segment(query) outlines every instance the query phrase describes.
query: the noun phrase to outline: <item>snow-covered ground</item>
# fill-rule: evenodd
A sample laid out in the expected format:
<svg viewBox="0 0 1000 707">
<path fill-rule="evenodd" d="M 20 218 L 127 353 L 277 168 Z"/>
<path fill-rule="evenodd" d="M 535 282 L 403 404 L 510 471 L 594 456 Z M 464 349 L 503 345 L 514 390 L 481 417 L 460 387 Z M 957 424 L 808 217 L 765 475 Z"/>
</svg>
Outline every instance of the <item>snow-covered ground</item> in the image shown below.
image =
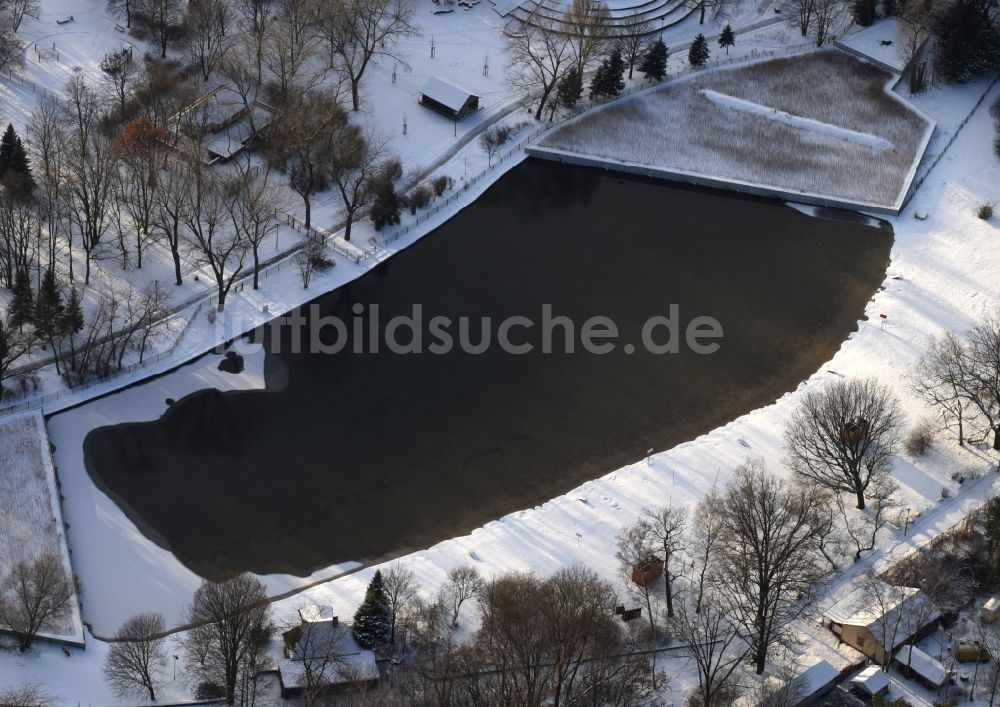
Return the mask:
<svg viewBox="0 0 1000 707">
<path fill-rule="evenodd" d="M 72 577 L 73 573 L 59 501 L 59 491 L 49 451 L 49 443 L 42 414 L 35 412 L 0 418 L 0 534 L 0 571 L 6 571 L 16 562 L 32 563 L 44 555 L 51 555 L 61 559 L 68 576 Z M 69 642 L 82 644 L 85 639 L 78 601 L 74 595 L 69 614 L 44 630 L 41 635 Z"/>
<path fill-rule="evenodd" d="M 901 35 L 899 19 L 893 17 L 885 19 L 837 40 L 837 44 L 860 56 L 866 57 L 887 68 L 900 72 L 905 68 L 907 62 L 906 55 L 906 46 Z"/>
<path fill-rule="evenodd" d="M 764 458 L 775 473 L 781 473 L 781 427 L 803 391 L 840 376 L 865 375 L 898 382 L 911 422 L 930 413 L 905 390 L 904 376 L 921 354 L 929 337 L 946 329 L 961 330 L 1000 304 L 1000 253 L 994 224 L 976 219 L 977 204 L 995 199 L 1000 167 L 991 151 L 992 125 L 985 106 L 976 113 L 894 225 L 896 236 L 889 276 L 866 310 L 866 318 L 834 357 L 794 393 L 692 441 L 605 475 L 538 507 L 511 514 L 469 534 L 404 557 L 401 561 L 415 572 L 425 592 L 434 593 L 450 567 L 470 562 L 487 574 L 525 568 L 544 574 L 573 563 L 585 564 L 619 581 L 614 574 L 614 536 L 648 504 L 694 504 L 712 486 L 725 483 L 732 469 L 750 454 Z M 121 619 L 139 609 L 162 611 L 175 624 L 198 581 L 165 550 L 146 539 L 111 500 L 94 487 L 82 464 L 82 439 L 92 427 L 127 420 L 151 419 L 163 412 L 166 397 L 176 398 L 203 387 L 261 388 L 261 355 L 250 355 L 247 372 L 236 377 L 214 371 L 218 357 L 206 357 L 169 375 L 51 418 L 49 425 L 66 498 L 65 511 L 76 568 L 85 583 L 84 616 L 102 635 L 112 633 Z M 983 450 L 961 451 L 942 436 L 934 453 L 919 459 L 898 458 L 895 473 L 903 501 L 918 517 L 904 539 L 901 529 L 885 533 L 879 548 L 867 561 L 876 564 L 927 540 L 963 517 L 972 505 L 995 492 L 995 475 L 986 473 L 995 460 Z M 99 672 L 106 644 L 91 639 L 87 651 L 73 651 L 71 659 L 46 646 L 25 657 L 0 652 L 0 687 L 36 679 L 48 686 L 62 704 L 115 704 Z M 203 322 L 188 331 L 192 343 L 177 355 L 208 349 L 214 339 L 262 316 L 265 305 L 272 314 L 361 274 L 372 262 L 355 265 L 342 260 L 304 293 L 292 266 L 268 276 L 265 290 L 238 292 L 224 316 L 211 325 L 202 311 Z M 936 88 L 917 99 L 915 104 L 938 122 L 940 131 L 930 145 L 933 158 L 985 88 L 983 81 L 964 86 Z M 304 600 L 331 606 L 343 617 L 354 613 L 375 566 L 318 585 L 277 604 L 278 617 L 287 619 Z M 484 179 L 391 246 L 404 247 L 479 194 L 489 181 Z M 453 157 L 443 169 L 457 177 L 479 173 L 486 161 L 474 143 Z M 664 661 L 673 683 L 668 699 L 677 703 L 693 678 L 687 660 Z M 484 6 L 446 16 L 469 25 L 463 52 L 482 51 L 474 28 Z M 823 656 L 837 654 L 836 640 L 810 630 L 804 651 Z M 470 66 L 481 72 L 479 62 L 463 62 L 456 53 L 454 72 L 440 75 L 477 88 L 459 69 Z M 279 592 L 308 580 L 266 577 L 271 592 Z M 853 568 L 828 588 L 831 598 L 848 584 Z M 951 474 L 971 471 L 979 478 L 958 486 Z M 452 36 L 435 37 L 437 62 Z M 342 573 L 343 566 L 315 573 L 314 579 Z M 441 134 L 439 147 L 451 144 L 455 137 Z M 923 222 L 911 218 L 918 209 L 929 215 Z M 491 62 L 491 74 L 499 70 L 499 54 Z M 882 313 L 889 317 L 883 330 L 877 324 Z M 952 492 L 948 500 L 940 498 L 944 486 Z M 423 152 L 422 142 L 412 148 L 416 156 Z M 185 696 L 180 685 L 169 696 Z M 380 250 L 380 259 L 394 251 Z"/>
</svg>

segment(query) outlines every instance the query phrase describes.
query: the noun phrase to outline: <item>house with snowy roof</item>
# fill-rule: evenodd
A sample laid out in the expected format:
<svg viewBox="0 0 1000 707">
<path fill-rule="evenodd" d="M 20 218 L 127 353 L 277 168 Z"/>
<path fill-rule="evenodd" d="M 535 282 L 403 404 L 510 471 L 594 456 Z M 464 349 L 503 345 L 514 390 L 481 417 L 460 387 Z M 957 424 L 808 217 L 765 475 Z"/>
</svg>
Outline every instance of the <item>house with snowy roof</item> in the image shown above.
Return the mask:
<svg viewBox="0 0 1000 707">
<path fill-rule="evenodd" d="M 282 634 L 284 646 L 283 657 L 276 661 L 282 697 L 289 698 L 308 693 L 336 694 L 358 689 L 374 687 L 378 683 L 379 674 L 374 652 L 359 648 L 348 627 L 341 623 L 329 607 L 309 606 L 299 610 L 300 623 Z"/>
<path fill-rule="evenodd" d="M 822 618 L 823 624 L 841 639 L 839 640 L 884 665 L 898 647 L 911 640 L 925 636 L 935 628 L 941 616 L 940 612 L 919 588 L 891 585 L 878 581 L 874 586 L 855 589 L 824 612 Z"/>
<path fill-rule="evenodd" d="M 458 121 L 462 120 L 478 110 L 480 97 L 453 83 L 436 77 L 433 77 L 426 82 L 421 91 L 419 102 L 423 105 L 453 120 Z"/>
</svg>

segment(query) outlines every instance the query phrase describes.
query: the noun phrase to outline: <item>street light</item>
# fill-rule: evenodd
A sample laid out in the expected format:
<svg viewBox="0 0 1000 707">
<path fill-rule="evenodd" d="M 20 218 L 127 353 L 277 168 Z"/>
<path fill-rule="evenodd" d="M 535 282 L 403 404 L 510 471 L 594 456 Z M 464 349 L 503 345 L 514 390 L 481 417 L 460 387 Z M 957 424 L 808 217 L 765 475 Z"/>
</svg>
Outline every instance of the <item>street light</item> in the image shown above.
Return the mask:
<svg viewBox="0 0 1000 707">
<path fill-rule="evenodd" d="M 904 537 L 907 535 L 908 527 L 910 520 L 910 510 L 909 506 L 906 510 L 907 510 L 906 518 L 904 526 Z"/>
</svg>

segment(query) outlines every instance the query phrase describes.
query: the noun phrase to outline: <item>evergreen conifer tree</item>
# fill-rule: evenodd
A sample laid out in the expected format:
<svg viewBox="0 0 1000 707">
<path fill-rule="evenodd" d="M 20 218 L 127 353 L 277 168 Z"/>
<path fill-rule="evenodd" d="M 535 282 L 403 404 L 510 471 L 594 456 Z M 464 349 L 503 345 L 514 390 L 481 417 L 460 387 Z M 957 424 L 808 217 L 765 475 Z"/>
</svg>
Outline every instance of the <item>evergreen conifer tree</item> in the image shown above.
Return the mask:
<svg viewBox="0 0 1000 707">
<path fill-rule="evenodd" d="M 731 26 L 727 24 L 722 31 L 718 40 L 719 46 L 726 49 L 727 56 L 729 53 L 729 48 L 735 45 L 736 37 L 735 33 Z"/>
<path fill-rule="evenodd" d="M 12 195 L 19 197 L 28 196 L 33 190 L 35 185 L 26 151 L 20 138 L 11 124 L 9 124 L 0 141 L 0 180 Z"/>
<path fill-rule="evenodd" d="M 618 49 L 614 49 L 601 63 L 595 73 L 590 86 L 590 95 L 592 99 L 598 97 L 614 97 L 620 94 L 624 86 L 623 74 L 625 67 L 624 62 Z"/>
<path fill-rule="evenodd" d="M 710 51 L 709 46 L 704 34 L 699 33 L 693 42 L 689 50 L 688 57 L 689 64 L 694 67 L 701 67 L 705 65 L 710 56 Z"/>
<path fill-rule="evenodd" d="M 638 68 L 642 72 L 648 77 L 653 80 L 658 81 L 662 80 L 666 74 L 668 51 L 666 46 L 662 40 L 656 40 L 649 48 L 646 52 Z"/>
<path fill-rule="evenodd" d="M 977 0 L 957 0 L 945 8 L 937 22 L 935 29 L 937 40 L 935 47 L 935 66 L 939 75 L 948 81 L 964 82 L 976 76 L 994 70 L 1000 63 L 1000 34 L 990 15 L 987 5 Z"/>
<path fill-rule="evenodd" d="M 85 321 L 78 292 L 74 285 L 71 289 L 61 320 L 61 331 L 66 335 L 74 335 L 80 332 L 83 328 Z"/>
<path fill-rule="evenodd" d="M 23 325 L 32 322 L 34 318 L 34 296 L 28 276 L 24 269 L 18 267 L 12 289 L 13 297 L 10 304 L 9 313 L 10 326 L 17 326 L 19 331 L 23 329 Z"/>
<path fill-rule="evenodd" d="M 59 328 L 64 311 L 64 306 L 62 300 L 62 295 L 57 285 L 53 269 L 48 267 L 44 274 L 36 298 L 34 322 L 36 329 L 42 337 L 48 338 L 55 334 Z"/>
<path fill-rule="evenodd" d="M 0 141 L 0 178 L 4 175 L 12 163 L 15 143 L 18 137 L 12 124 L 9 123 Z"/>
<path fill-rule="evenodd" d="M 391 612 L 390 603 L 384 587 L 381 571 L 377 570 L 367 588 L 364 600 L 355 613 L 352 631 L 354 638 L 361 648 L 371 649 L 385 645 L 388 641 L 391 624 Z"/>
<path fill-rule="evenodd" d="M 561 108 L 572 109 L 576 107 L 582 94 L 583 89 L 582 78 L 580 72 L 574 69 L 570 69 L 559 81 L 557 85 L 557 94 L 556 101 Z"/>
<path fill-rule="evenodd" d="M 876 0 L 853 0 L 851 7 L 852 16 L 855 23 L 861 26 L 869 26 L 873 24 L 876 18 Z"/>
</svg>

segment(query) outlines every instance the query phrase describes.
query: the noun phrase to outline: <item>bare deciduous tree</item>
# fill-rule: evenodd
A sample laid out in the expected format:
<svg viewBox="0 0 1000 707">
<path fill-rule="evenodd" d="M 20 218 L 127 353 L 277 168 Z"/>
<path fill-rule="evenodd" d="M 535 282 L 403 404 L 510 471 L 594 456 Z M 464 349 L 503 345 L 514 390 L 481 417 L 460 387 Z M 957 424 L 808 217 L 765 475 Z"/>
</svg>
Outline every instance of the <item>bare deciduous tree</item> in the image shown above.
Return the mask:
<svg viewBox="0 0 1000 707">
<path fill-rule="evenodd" d="M 563 33 L 557 21 L 538 15 L 530 22 L 515 18 L 505 28 L 504 33 L 507 53 L 509 58 L 508 77 L 512 85 L 538 98 L 539 102 L 535 115 L 535 119 L 541 119 L 545 105 L 559 81 L 571 66 L 574 54 L 569 37 Z"/>
<path fill-rule="evenodd" d="M 231 10 L 228 0 L 199 0 L 188 5 L 186 23 L 188 29 L 187 46 L 188 55 L 193 64 L 197 65 L 203 79 L 207 81 L 215 68 L 226 52 L 229 45 L 231 34 Z"/>
<path fill-rule="evenodd" d="M 56 700 L 39 685 L 34 683 L 29 683 L 18 687 L 10 687 L 0 691 L 0 703 L 6 707 L 56 707 Z"/>
<path fill-rule="evenodd" d="M 807 393 L 789 422 L 785 432 L 788 466 L 798 477 L 838 492 L 855 493 L 858 509 L 865 509 L 865 492 L 871 483 L 885 478 L 891 469 L 891 461 L 899 442 L 902 414 L 897 400 L 887 387 L 871 379 L 830 382 L 823 390 Z"/>
<path fill-rule="evenodd" d="M 782 0 L 781 10 L 788 18 L 789 23 L 798 28 L 802 37 L 806 37 L 813 23 L 813 17 L 815 10 L 815 0 Z"/>
<path fill-rule="evenodd" d="M 270 608 L 263 585 L 253 575 L 243 574 L 222 583 L 204 582 L 195 593 L 187 618 L 192 627 L 185 639 L 190 671 L 199 679 L 221 687 L 224 693 L 226 704 L 233 704 L 242 690 L 248 689 L 260 666 L 262 648 L 274 630 Z"/>
<path fill-rule="evenodd" d="M 136 8 L 140 10 L 150 25 L 159 42 L 161 50 L 161 58 L 165 58 L 168 42 L 172 29 L 178 25 L 182 18 L 182 5 L 181 0 L 138 0 Z"/>
<path fill-rule="evenodd" d="M 168 658 L 165 646 L 166 625 L 162 615 L 155 613 L 141 613 L 128 618 L 117 630 L 108 651 L 103 668 L 105 677 L 119 696 L 136 695 L 143 696 L 147 694 L 150 700 L 156 700 L 155 690 L 164 682 L 163 670 Z"/>
<path fill-rule="evenodd" d="M 333 133 L 331 149 L 325 166 L 327 173 L 340 195 L 346 216 L 344 239 L 350 241 L 353 223 L 358 212 L 370 203 L 374 193 L 374 183 L 389 159 L 386 140 L 369 134 L 344 120 L 338 124 Z"/>
<path fill-rule="evenodd" d="M 337 126 L 346 122 L 346 117 L 338 105 L 336 97 L 320 92 L 300 96 L 281 112 L 269 130 L 270 136 L 269 143 L 272 147 L 271 159 L 288 174 L 291 187 L 303 199 L 305 212 L 304 227 L 307 231 L 311 226 L 311 195 L 318 186 L 323 167 L 331 157 L 331 137 Z"/>
<path fill-rule="evenodd" d="M 582 0 L 572 0 L 564 13 L 562 31 L 569 35 L 571 51 L 576 71 L 582 76 L 593 61 L 602 54 L 609 39 L 612 35 L 612 16 L 606 3 L 600 1 Z"/>
<path fill-rule="evenodd" d="M 390 630 L 390 645 L 395 646 L 397 625 L 401 616 L 413 603 L 417 597 L 417 585 L 414 573 L 400 563 L 396 563 L 384 574 L 384 589 L 389 602 L 391 619 Z"/>
<path fill-rule="evenodd" d="M 993 315 L 986 318 L 974 327 L 969 333 L 966 354 L 965 374 L 963 378 L 966 400 L 979 412 L 989 431 L 993 433 L 993 450 L 1000 450 L 1000 316 Z"/>
<path fill-rule="evenodd" d="M 310 71 L 310 64 L 316 50 L 316 18 L 312 3 L 308 0 L 285 0 L 277 4 L 277 12 L 270 22 L 272 26 L 265 34 L 262 57 L 264 65 L 273 80 L 269 88 L 272 99 L 278 107 L 283 108 L 294 103 L 318 84 L 321 77 L 320 73 Z"/>
<path fill-rule="evenodd" d="M 649 526 L 651 534 L 657 542 L 664 561 L 664 594 L 667 610 L 667 617 L 673 617 L 674 581 L 680 574 L 677 565 L 686 547 L 685 533 L 688 516 L 687 507 L 665 506 L 657 509 L 645 508 L 642 516 Z"/>
<path fill-rule="evenodd" d="M 186 236 L 196 262 L 209 268 L 216 282 L 217 292 L 217 311 L 224 311 L 226 298 L 232 286 L 238 279 L 243 270 L 248 244 L 242 233 L 230 226 L 226 202 L 221 184 L 216 176 L 192 160 L 189 173 L 192 178 L 187 191 L 187 203 L 183 219 L 186 229 Z"/>
<path fill-rule="evenodd" d="M 244 162 L 237 161 L 235 165 L 235 179 L 229 183 L 229 194 L 225 202 L 234 227 L 248 245 L 251 251 L 253 260 L 253 289 L 259 289 L 260 255 L 260 247 L 266 238 L 278 230 L 277 211 L 280 204 L 280 194 L 269 181 L 270 173 L 269 167 L 253 167 L 248 159 Z"/>
<path fill-rule="evenodd" d="M 457 626 L 461 607 L 467 601 L 476 597 L 484 588 L 485 582 L 477 569 L 470 565 L 459 565 L 448 572 L 446 584 L 441 589 L 441 600 L 451 613 L 451 626 Z"/>
<path fill-rule="evenodd" d="M 409 0 L 337 0 L 328 4 L 325 20 L 322 24 L 331 52 L 339 59 L 339 67 L 350 80 L 353 111 L 360 108 L 360 84 L 367 68 L 374 57 L 383 57 L 406 64 L 395 49 L 399 40 L 417 33 L 413 21 L 413 8 Z"/>
<path fill-rule="evenodd" d="M 652 30 L 652 24 L 645 15 L 637 13 L 628 16 L 615 26 L 614 44 L 619 51 L 623 60 L 628 66 L 628 78 L 632 80 L 635 64 L 640 61 L 646 50 L 646 35 Z"/>
<path fill-rule="evenodd" d="M 819 499 L 809 488 L 792 488 L 766 471 L 761 462 L 751 460 L 739 468 L 725 491 L 718 499 L 722 529 L 719 542 L 718 561 L 713 569 L 713 586 L 730 617 L 752 648 L 752 656 L 758 675 L 763 673 L 770 647 L 785 638 L 789 627 L 808 607 L 811 587 L 822 575 L 819 559 L 815 513 Z"/>
<path fill-rule="evenodd" d="M 854 561 L 859 561 L 863 553 L 870 551 L 875 547 L 878 533 L 889 523 L 889 514 L 899 506 L 893 496 L 898 487 L 888 478 L 876 481 L 870 489 L 868 508 L 864 511 L 851 514 L 845 502 L 843 494 L 835 493 L 834 500 L 843 522 L 843 527 L 855 548 Z"/>
<path fill-rule="evenodd" d="M 698 704 L 708 707 L 724 704 L 725 698 L 733 696 L 732 677 L 748 654 L 748 646 L 741 640 L 736 627 L 727 616 L 726 608 L 710 591 L 704 598 L 698 611 L 685 597 L 678 602 L 678 610 L 669 623 L 674 636 L 687 646 L 698 673 Z"/>
<path fill-rule="evenodd" d="M 21 651 L 30 649 L 39 632 L 51 628 L 70 614 L 74 594 L 73 581 L 59 557 L 53 554 L 44 554 L 33 561 L 19 560 L 8 572 L 0 586 L 0 625 L 14 636 Z"/>
<path fill-rule="evenodd" d="M 650 641 L 655 645 L 658 629 L 652 594 L 651 582 L 635 581 L 633 577 L 637 568 L 642 568 L 655 557 L 657 542 L 650 525 L 644 518 L 623 529 L 619 534 L 616 541 L 616 556 L 620 577 L 630 593 L 643 604 L 646 612 L 650 635 Z M 655 650 L 651 655 L 652 666 L 655 674 Z"/>
<path fill-rule="evenodd" d="M 14 32 L 18 31 L 25 17 L 29 17 L 37 20 L 39 16 L 40 4 L 40 0 L 0 0 L 0 14 L 4 15 L 8 18 L 11 27 Z"/>
<path fill-rule="evenodd" d="M 823 46 L 830 38 L 830 33 L 844 17 L 848 11 L 848 3 L 843 0 L 812 0 L 814 7 L 811 26 L 815 36 L 817 46 Z"/>
<path fill-rule="evenodd" d="M 957 425 L 958 439 L 960 445 L 965 443 L 964 415 L 966 400 L 963 394 L 964 350 L 962 342 L 953 333 L 949 332 L 934 340 L 909 379 L 911 389 L 925 402 L 940 409 L 943 422 L 946 426 Z"/>
<path fill-rule="evenodd" d="M 696 574 L 695 586 L 697 590 L 693 609 L 696 613 L 700 612 L 711 567 L 716 557 L 719 545 L 719 540 L 723 525 L 719 512 L 722 507 L 717 489 L 713 490 L 701 500 L 696 508 L 691 528 L 691 542 L 693 561 L 692 569 Z"/>
</svg>

